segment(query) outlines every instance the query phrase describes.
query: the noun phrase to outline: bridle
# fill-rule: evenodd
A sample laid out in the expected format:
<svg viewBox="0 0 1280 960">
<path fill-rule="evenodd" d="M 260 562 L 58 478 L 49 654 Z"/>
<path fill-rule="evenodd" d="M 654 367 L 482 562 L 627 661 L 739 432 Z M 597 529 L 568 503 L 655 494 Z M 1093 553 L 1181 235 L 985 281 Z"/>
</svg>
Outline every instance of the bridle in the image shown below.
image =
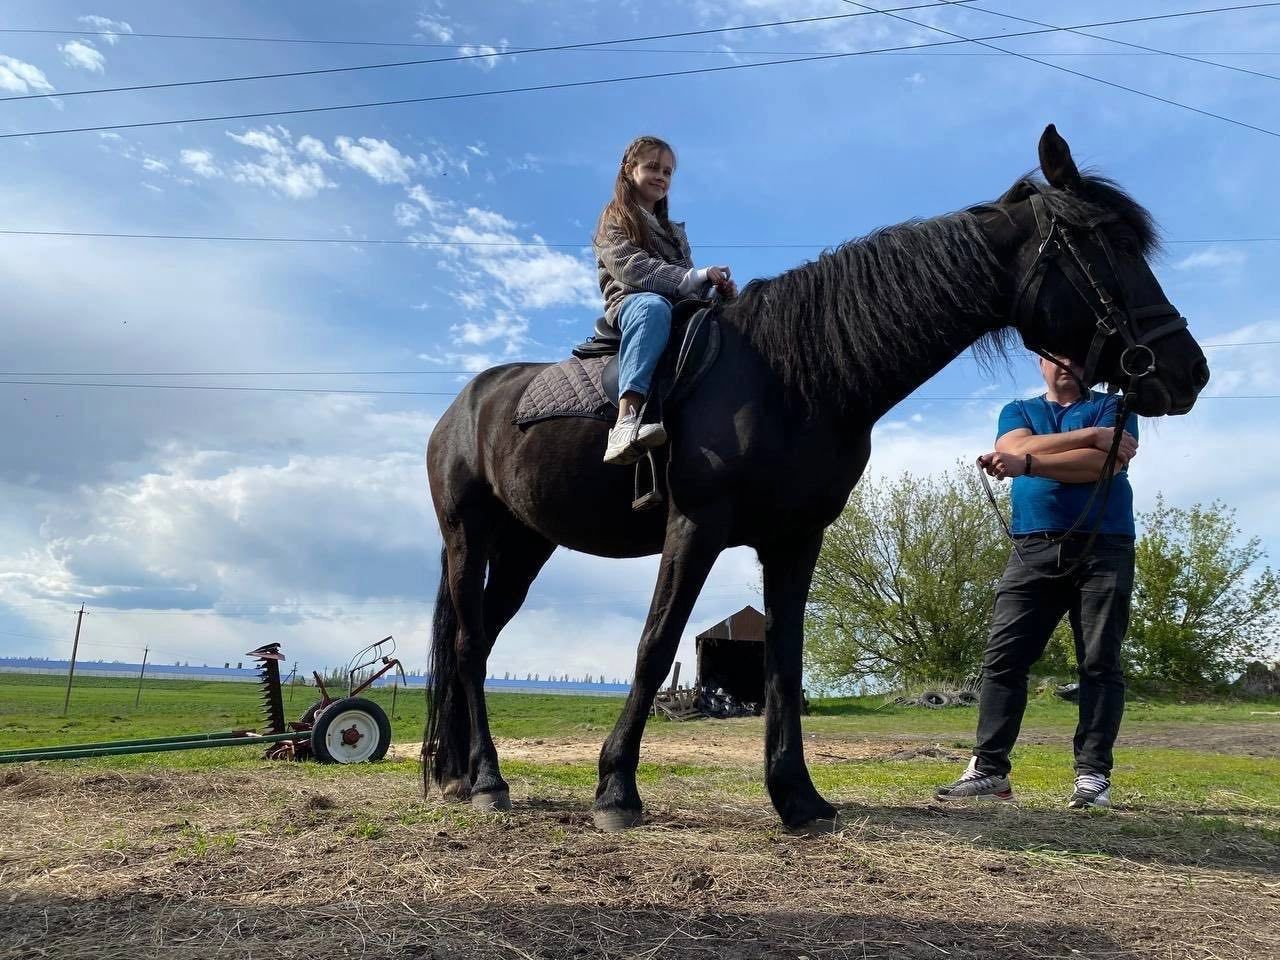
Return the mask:
<svg viewBox="0 0 1280 960">
<path fill-rule="evenodd" d="M 1052 267 L 1057 267 L 1095 316 L 1096 328 L 1084 363 L 1083 376 L 1075 376 L 1084 398 L 1095 381 L 1100 358 L 1111 338 L 1118 335 L 1124 343 L 1119 363 L 1122 374 L 1128 379 L 1126 394 L 1139 379 L 1157 371 L 1156 357 L 1149 344 L 1187 327 L 1187 320 L 1169 302 L 1131 306 L 1115 254 L 1102 226 L 1120 220 L 1117 214 L 1103 214 L 1082 225 L 1105 257 L 1110 283 L 1105 282 L 1094 265 L 1082 255 L 1073 228 L 1050 211 L 1043 195 L 1035 192 L 1029 200 L 1035 218 L 1039 244 L 1037 255 L 1016 287 L 1011 322 L 1022 333 L 1028 348 L 1059 366 L 1066 367 L 1038 345 L 1026 340 L 1026 332 L 1037 307 L 1044 279 Z M 1139 328 L 1139 321 L 1149 325 Z"/>
<path fill-rule="evenodd" d="M 1104 519 L 1125 423 L 1131 409 L 1131 398 L 1138 382 L 1158 369 L 1151 343 L 1187 328 L 1187 320 L 1168 302 L 1132 306 L 1114 253 L 1103 226 L 1120 220 L 1117 214 L 1104 214 L 1087 221 L 1082 228 L 1104 255 L 1109 278 L 1104 279 L 1094 265 L 1082 255 L 1075 232 L 1078 228 L 1065 223 L 1050 210 L 1043 194 L 1036 192 L 1029 199 L 1040 243 L 1035 258 L 1017 285 L 1012 307 L 1011 324 L 1022 333 L 1027 348 L 1067 372 L 1076 380 L 1082 400 L 1090 396 L 1101 356 L 1112 337 L 1119 336 L 1123 344 L 1118 366 L 1125 380 L 1123 400 L 1118 404 L 1112 439 L 1101 472 L 1084 507 L 1070 529 L 1049 541 L 1060 544 L 1080 529 L 1101 491 L 1102 499 L 1097 521 L 1074 564 L 1060 576 L 1071 576 L 1089 554 Z M 1081 375 L 1025 335 L 1038 305 L 1043 283 L 1051 267 L 1056 267 L 1095 316 L 1096 327 Z M 1020 560 L 1021 554 L 1012 531 L 1001 513 L 984 470 L 979 466 L 979 472 L 986 494 Z M 1111 381 L 1111 392 L 1121 385 Z"/>
</svg>

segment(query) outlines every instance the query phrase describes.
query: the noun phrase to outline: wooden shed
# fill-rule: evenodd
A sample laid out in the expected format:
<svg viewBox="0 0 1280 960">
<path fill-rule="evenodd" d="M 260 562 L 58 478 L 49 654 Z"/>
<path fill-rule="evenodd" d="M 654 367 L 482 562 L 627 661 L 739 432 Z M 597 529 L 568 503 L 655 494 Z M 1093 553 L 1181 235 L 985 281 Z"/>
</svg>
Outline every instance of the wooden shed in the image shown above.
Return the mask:
<svg viewBox="0 0 1280 960">
<path fill-rule="evenodd" d="M 740 702 L 758 704 L 764 701 L 764 660 L 765 616 L 751 605 L 746 607 L 697 635 L 695 643 L 697 676 L 697 686 L 723 690 Z"/>
</svg>

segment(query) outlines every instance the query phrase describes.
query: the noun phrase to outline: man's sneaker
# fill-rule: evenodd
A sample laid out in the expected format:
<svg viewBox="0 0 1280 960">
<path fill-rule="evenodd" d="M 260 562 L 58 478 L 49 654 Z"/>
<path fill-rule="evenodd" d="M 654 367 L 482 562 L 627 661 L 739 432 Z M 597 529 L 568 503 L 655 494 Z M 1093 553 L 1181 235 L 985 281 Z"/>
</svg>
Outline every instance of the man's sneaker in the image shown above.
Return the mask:
<svg viewBox="0 0 1280 960">
<path fill-rule="evenodd" d="M 644 454 L 647 449 L 660 446 L 667 442 L 667 435 L 661 423 L 641 424 L 638 417 L 634 412 L 620 419 L 616 426 L 610 430 L 604 459 L 605 463 L 623 465 L 634 463 Z"/>
<path fill-rule="evenodd" d="M 1014 797 L 1009 777 L 985 774 L 976 769 L 977 758 L 973 757 L 970 762 L 966 772 L 952 784 L 937 788 L 934 794 L 935 799 L 946 801 L 979 800 L 992 799 L 1002 801 L 1012 801 Z"/>
<path fill-rule="evenodd" d="M 1110 789 L 1110 782 L 1105 776 L 1092 772 L 1085 772 L 1075 777 L 1075 789 L 1068 802 L 1068 806 L 1072 809 L 1084 809 L 1092 807 L 1107 808 L 1111 806 Z"/>
</svg>

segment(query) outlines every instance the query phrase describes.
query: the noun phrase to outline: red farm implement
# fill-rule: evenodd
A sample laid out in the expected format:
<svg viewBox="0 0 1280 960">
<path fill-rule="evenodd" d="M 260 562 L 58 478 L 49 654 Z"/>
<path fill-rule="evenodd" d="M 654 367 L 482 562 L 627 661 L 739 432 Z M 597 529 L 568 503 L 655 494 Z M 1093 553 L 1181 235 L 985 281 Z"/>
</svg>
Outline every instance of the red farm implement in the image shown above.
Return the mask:
<svg viewBox="0 0 1280 960">
<path fill-rule="evenodd" d="M 332 697 L 319 673 L 313 674 L 321 696 L 297 721 L 285 721 L 280 664 L 284 659 L 278 643 L 268 644 L 246 654 L 258 660 L 264 727 L 262 731 L 241 730 L 130 740 L 120 740 L 0 751 L 0 764 L 38 760 L 75 759 L 102 756 L 238 746 L 267 746 L 265 758 L 299 760 L 313 757 L 321 762 L 345 764 L 376 761 L 384 758 L 391 741 L 391 726 L 385 710 L 375 702 L 360 695 L 393 669 L 405 678 L 400 661 L 394 657 L 394 639 L 389 636 L 360 650 L 347 664 L 345 671 L 347 689 L 344 696 Z"/>
</svg>

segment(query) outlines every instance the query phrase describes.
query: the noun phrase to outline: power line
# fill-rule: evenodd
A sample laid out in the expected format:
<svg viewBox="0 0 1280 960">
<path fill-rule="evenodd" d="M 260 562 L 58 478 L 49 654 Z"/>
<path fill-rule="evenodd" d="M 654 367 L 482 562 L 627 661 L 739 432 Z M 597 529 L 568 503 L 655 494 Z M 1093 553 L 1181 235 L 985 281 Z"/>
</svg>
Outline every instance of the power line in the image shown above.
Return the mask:
<svg viewBox="0 0 1280 960">
<path fill-rule="evenodd" d="M 178 372 L 169 371 L 99 372 L 0 372 L 0 377 L 51 377 L 64 378 L 113 377 L 225 377 L 242 376 L 246 377 L 275 376 L 283 377 L 312 376 L 474 376 L 477 371 L 469 370 L 325 370 L 303 371 L 278 370 L 270 371 L 200 371 Z M 1280 345 L 1280 340 L 1255 340 L 1251 341 L 1199 343 L 1201 349 L 1228 348 Z M 955 360 L 969 362 L 987 362 L 976 357 L 961 353 Z"/>
<path fill-rule="evenodd" d="M 0 34 L 111 37 L 119 39 L 164 39 L 219 42 L 223 41 L 304 45 L 386 47 L 397 48 L 458 49 L 473 47 L 492 47 L 503 53 L 515 55 L 539 48 L 509 46 L 500 49 L 497 42 L 475 41 L 455 42 L 344 40 L 312 38 L 289 38 L 188 34 L 140 33 L 43 28 L 0 28 Z M 775 55 L 800 56 L 827 51 L 742 49 L 625 47 L 584 46 L 576 49 L 581 52 L 616 53 L 649 53 L 683 55 Z M 1036 55 L 1060 57 L 1091 57 L 1156 56 L 1161 54 L 1045 51 Z M 1204 56 L 1278 56 L 1280 51 L 1184 51 L 1187 55 L 1198 54 Z M 778 26 L 802 21 L 781 21 L 776 24 L 749 25 L 715 30 L 710 32 L 750 29 L 756 26 Z M 937 56 L 993 56 L 997 54 L 971 53 L 933 53 Z M 41 98 L 63 94 L 45 94 Z M 619 40 L 610 43 L 619 44 L 627 41 Z M 923 5 L 914 9 L 924 9 L 929 5 Z M 962 0 L 967 4 L 975 0 Z M 609 41 L 596 41 L 601 44 Z"/>
<path fill-rule="evenodd" d="M 164 89 L 344 73 L 443 63 L 494 59 L 522 54 L 569 51 L 630 43 L 811 23 L 869 15 L 864 12 L 854 14 L 833 15 L 742 26 L 605 40 L 589 41 L 514 49 L 509 47 L 500 49 L 487 45 L 491 52 L 471 53 L 452 56 L 262 74 L 246 75 L 198 80 L 165 82 L 58 92 L 56 96 L 60 98 L 97 94 Z M 892 8 L 905 11 L 919 10 L 952 5 L 954 0 Z M 0 98 L 0 102 L 48 98 L 49 94 L 24 94 Z M 467 48 L 477 45 L 462 45 Z"/>
<path fill-rule="evenodd" d="M 361 390 L 322 388 L 301 388 L 231 385 L 200 385 L 178 384 L 122 383 L 49 380 L 9 380 L 0 380 L 0 386 L 11 385 L 26 385 L 89 388 L 147 389 L 241 392 L 260 392 L 306 394 L 343 395 L 406 396 L 415 397 L 455 397 L 459 392 L 383 390 Z M 961 396 L 926 395 L 905 397 L 903 402 L 956 401 L 981 400 L 985 398 Z M 1199 398 L 1221 400 L 1271 400 L 1280 399 L 1280 395 L 1214 395 Z M 552 361 L 521 361 L 531 363 L 547 363 Z"/>
<path fill-rule="evenodd" d="M 931 48 L 968 43 L 984 44 L 986 40 L 1000 40 L 1079 29 L 1172 19 L 1280 5 L 1280 0 L 1258 3 L 1074 25 L 1057 29 L 1040 29 L 972 38 L 960 37 L 950 40 L 764 61 L 634 75 L 427 96 L 246 113 L 27 131 L 0 134 L 1 139 L 106 131 L 314 114 L 381 107 L 487 98 L 512 94 L 583 88 L 620 83 L 720 73 L 772 66 L 846 59 L 874 54 Z M 1278 137 L 1279 133 L 1182 104 L 1174 101 L 1019 54 L 993 47 L 997 50 L 1140 95 Z M 709 32 L 723 32 L 723 27 Z M 865 8 L 870 12 L 884 12 Z"/>
<path fill-rule="evenodd" d="M 1150 55 L 1158 55 L 1223 69 L 1270 80 L 1280 80 L 1280 76 L 1236 66 L 1199 58 L 1188 53 L 1164 50 L 1122 40 L 1108 36 L 1089 33 L 1074 28 L 1066 31 L 1079 36 L 1110 43 L 1138 50 Z M 967 4 L 965 8 L 1008 20 L 1044 27 L 1054 26 L 1053 24 Z"/>
<path fill-rule="evenodd" d="M 455 397 L 458 391 L 445 392 L 437 391 L 408 391 L 259 386 L 223 385 L 155 384 L 131 384 L 76 381 L 16 380 L 0 380 L 0 385 L 68 386 L 84 388 L 124 388 L 170 390 L 189 390 L 231 392 L 259 392 L 305 394 L 370 395 L 437 397 Z"/>
<path fill-rule="evenodd" d="M 48 238 L 189 241 L 248 243 L 310 244 L 433 247 L 490 248 L 587 249 L 590 242 L 504 241 L 473 241 L 402 238 L 307 237 L 117 232 L 0 229 L 0 236 Z M 821 250 L 837 246 L 842 242 L 773 243 L 720 241 L 699 241 L 693 245 L 700 249 L 790 249 Z M 1199 238 L 1161 240 L 1165 245 L 1189 245 L 1280 242 L 1279 236 Z"/>
<path fill-rule="evenodd" d="M 843 0 L 848 4 L 863 10 L 881 13 L 893 19 L 950 37 L 979 44 L 990 49 L 1062 72 L 1185 110 L 1280 139 L 1280 131 L 1276 131 L 1144 91 L 1134 87 L 1108 80 L 986 42 L 991 39 L 1001 39 L 1019 34 L 1007 34 L 1002 36 L 972 38 L 923 22 L 871 7 L 855 0 Z M 1062 27 L 1065 32 L 1078 32 L 1079 27 Z"/>
<path fill-rule="evenodd" d="M 461 49 L 470 46 L 487 46 L 497 48 L 498 44 L 473 41 L 464 43 L 368 41 L 183 34 L 145 33 L 118 33 L 110 31 L 89 31 L 24 28 L 0 28 L 0 33 L 111 36 L 122 38 L 140 38 L 326 45 L 396 47 Z M 860 13 L 829 15 L 735 26 L 704 29 L 664 34 L 587 42 L 566 46 L 562 49 L 586 48 L 599 45 L 681 38 L 847 19 L 864 15 Z M 950 5 L 955 0 L 942 1 L 897 8 L 901 10 L 926 9 L 930 7 Z M 508 49 L 512 54 L 535 49 L 561 49 L 539 47 L 520 50 Z"/>
</svg>

